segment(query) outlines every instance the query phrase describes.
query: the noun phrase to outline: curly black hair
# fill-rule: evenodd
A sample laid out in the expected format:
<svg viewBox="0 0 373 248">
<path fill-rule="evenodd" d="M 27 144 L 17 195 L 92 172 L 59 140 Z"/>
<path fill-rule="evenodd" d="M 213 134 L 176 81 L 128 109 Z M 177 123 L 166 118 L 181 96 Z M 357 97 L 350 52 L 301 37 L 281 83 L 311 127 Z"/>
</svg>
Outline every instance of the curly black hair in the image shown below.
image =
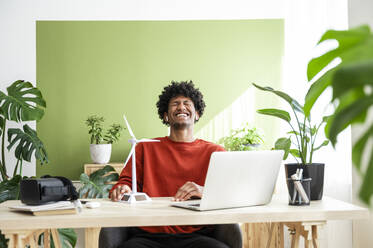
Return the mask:
<svg viewBox="0 0 373 248">
<path fill-rule="evenodd" d="M 174 97 L 178 96 L 182 96 L 190 98 L 193 102 L 194 106 L 200 117 L 202 116 L 206 105 L 203 99 L 203 96 L 199 89 L 194 87 L 193 81 L 184 81 L 178 82 L 172 81 L 171 84 L 165 87 L 162 92 L 159 96 L 159 99 L 156 105 L 158 109 L 158 113 L 159 117 L 165 125 L 170 125 L 164 119 L 164 113 L 168 112 L 169 101 Z"/>
</svg>

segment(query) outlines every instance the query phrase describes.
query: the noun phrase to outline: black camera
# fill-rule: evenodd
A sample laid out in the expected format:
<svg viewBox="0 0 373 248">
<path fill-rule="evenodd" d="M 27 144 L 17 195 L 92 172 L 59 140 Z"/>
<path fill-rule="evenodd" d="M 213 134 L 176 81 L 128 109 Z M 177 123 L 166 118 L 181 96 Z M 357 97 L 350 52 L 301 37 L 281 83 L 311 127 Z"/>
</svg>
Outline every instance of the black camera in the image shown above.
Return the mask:
<svg viewBox="0 0 373 248">
<path fill-rule="evenodd" d="M 75 188 L 70 180 L 64 177 L 56 177 L 44 176 L 39 179 L 32 178 L 26 179 L 21 180 L 20 185 L 20 199 L 22 203 L 30 205 L 38 205 L 53 201 L 74 200 L 78 199 L 78 194 Z"/>
</svg>

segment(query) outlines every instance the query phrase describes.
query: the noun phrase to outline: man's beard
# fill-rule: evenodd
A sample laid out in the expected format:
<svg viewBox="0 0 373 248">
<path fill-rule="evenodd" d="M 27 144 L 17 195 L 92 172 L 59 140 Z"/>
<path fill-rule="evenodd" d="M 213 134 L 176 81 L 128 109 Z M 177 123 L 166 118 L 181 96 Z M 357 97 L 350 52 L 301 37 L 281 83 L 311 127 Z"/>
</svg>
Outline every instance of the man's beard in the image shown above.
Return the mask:
<svg viewBox="0 0 373 248">
<path fill-rule="evenodd" d="M 177 123 L 173 123 L 172 126 L 175 130 L 181 130 L 186 129 L 190 126 L 192 125 L 189 123 L 179 123 L 175 122 Z"/>
</svg>

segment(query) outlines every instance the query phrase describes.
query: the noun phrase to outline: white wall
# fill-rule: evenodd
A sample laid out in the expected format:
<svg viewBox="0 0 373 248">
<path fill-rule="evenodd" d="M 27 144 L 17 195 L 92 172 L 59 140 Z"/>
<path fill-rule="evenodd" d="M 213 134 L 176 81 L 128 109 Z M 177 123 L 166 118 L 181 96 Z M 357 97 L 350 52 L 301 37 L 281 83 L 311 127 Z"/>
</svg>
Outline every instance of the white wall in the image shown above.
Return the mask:
<svg viewBox="0 0 373 248">
<path fill-rule="evenodd" d="M 371 30 L 373 30 L 373 1 L 369 0 L 349 0 L 348 6 L 349 10 L 349 26 L 354 27 L 359 25 L 366 24 L 370 25 Z M 372 234 L 373 230 L 373 211 L 370 212 L 370 219 L 366 220 L 353 221 L 353 247 L 357 248 L 364 247 L 371 247 L 373 243 L 373 238 Z M 358 191 L 361 184 L 361 178 L 353 168 L 352 186 L 353 196 L 353 202 L 358 204 L 362 204 L 357 197 Z M 354 125 L 352 129 L 352 141 L 355 143 L 360 136 L 369 125 Z M 368 119 L 365 123 L 373 123 L 373 110 L 370 114 Z M 372 147 L 366 151 L 365 157 L 371 156 L 370 155 Z"/>
<path fill-rule="evenodd" d="M 62 1 L 54 0 L 0 0 L 0 90 L 4 90 L 10 83 L 18 79 L 24 79 L 32 82 L 36 82 L 36 46 L 35 21 L 40 20 L 159 20 L 220 19 L 251 19 L 274 18 L 285 18 L 285 47 L 284 88 L 291 94 L 299 99 L 303 98 L 306 88 L 305 71 L 307 62 L 313 53 L 312 49 L 323 32 L 329 28 L 345 28 L 347 9 L 346 0 L 312 0 L 307 1 L 287 0 L 282 1 L 274 0 L 249 1 L 245 0 L 183 0 L 179 1 L 169 0 L 139 0 L 135 1 L 115 0 L 102 1 L 98 0 L 66 0 Z M 350 171 L 350 164 L 343 161 L 349 161 L 350 153 L 343 150 L 349 150 L 348 145 L 336 151 L 330 150 L 326 154 L 334 158 L 327 162 L 326 185 L 325 192 L 343 200 L 350 200 L 350 175 L 345 173 L 339 179 L 346 183 L 341 187 L 335 187 L 334 182 L 330 183 L 331 178 L 328 172 L 338 165 L 344 171 Z M 324 247 L 351 247 L 351 226 L 348 222 L 329 225 L 328 231 L 324 231 L 322 243 Z M 25 175 L 35 175 L 35 162 L 24 167 Z M 6 154 L 8 164 L 15 164 L 11 156 Z M 347 187 L 347 193 L 340 193 L 343 187 Z M 333 233 L 340 233 L 339 238 L 335 237 Z M 322 161 L 323 154 L 319 154 Z M 81 242 L 78 247 L 82 246 Z"/>
</svg>

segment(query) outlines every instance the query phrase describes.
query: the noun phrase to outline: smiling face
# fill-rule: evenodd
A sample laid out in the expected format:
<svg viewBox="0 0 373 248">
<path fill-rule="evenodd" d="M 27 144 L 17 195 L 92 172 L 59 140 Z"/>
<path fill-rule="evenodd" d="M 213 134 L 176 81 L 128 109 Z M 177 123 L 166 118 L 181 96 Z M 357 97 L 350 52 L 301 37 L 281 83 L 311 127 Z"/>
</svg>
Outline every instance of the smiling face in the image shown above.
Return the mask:
<svg viewBox="0 0 373 248">
<path fill-rule="evenodd" d="M 171 128 L 180 129 L 184 129 L 193 126 L 196 120 L 198 120 L 199 116 L 198 112 L 196 112 L 193 101 L 189 98 L 184 96 L 177 96 L 172 98 L 169 102 L 168 109 L 168 113 L 164 113 L 164 120 L 169 123 L 169 124 Z"/>
</svg>

